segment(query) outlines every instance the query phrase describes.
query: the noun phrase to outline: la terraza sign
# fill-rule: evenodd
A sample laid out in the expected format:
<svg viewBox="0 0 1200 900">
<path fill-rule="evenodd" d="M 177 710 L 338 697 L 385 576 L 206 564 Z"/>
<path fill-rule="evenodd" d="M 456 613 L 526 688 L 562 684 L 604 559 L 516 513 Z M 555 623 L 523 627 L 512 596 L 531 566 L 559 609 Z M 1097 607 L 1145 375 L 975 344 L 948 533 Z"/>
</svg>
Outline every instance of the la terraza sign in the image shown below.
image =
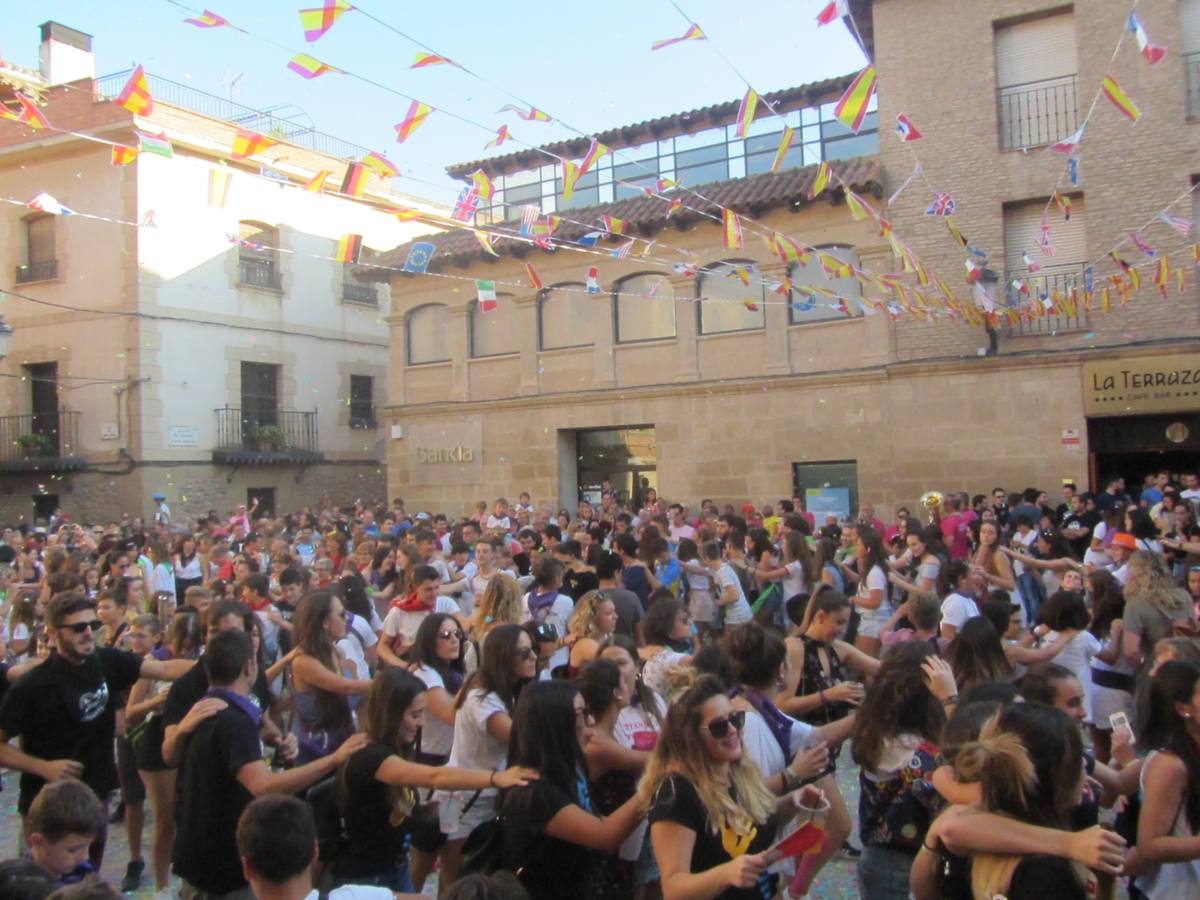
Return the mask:
<svg viewBox="0 0 1200 900">
<path fill-rule="evenodd" d="M 1156 412 L 1178 412 L 1200 409 L 1200 354 L 1176 355 L 1105 361 L 1084 364 L 1083 381 L 1085 415 L 1110 416 Z"/>
</svg>

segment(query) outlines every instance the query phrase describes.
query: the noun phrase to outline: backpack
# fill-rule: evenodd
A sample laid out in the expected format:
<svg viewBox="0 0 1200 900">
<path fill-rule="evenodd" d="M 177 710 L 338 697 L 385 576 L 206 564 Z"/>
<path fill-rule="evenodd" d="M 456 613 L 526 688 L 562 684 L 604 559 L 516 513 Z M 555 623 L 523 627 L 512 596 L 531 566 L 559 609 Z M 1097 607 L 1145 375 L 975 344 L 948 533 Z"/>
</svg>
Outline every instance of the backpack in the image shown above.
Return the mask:
<svg viewBox="0 0 1200 900">
<path fill-rule="evenodd" d="M 343 814 L 337 786 L 335 773 L 309 788 L 305 795 L 305 800 L 313 810 L 318 849 L 318 859 L 324 863 L 330 863 L 337 859 L 346 846 L 348 840 L 346 835 Z"/>
</svg>

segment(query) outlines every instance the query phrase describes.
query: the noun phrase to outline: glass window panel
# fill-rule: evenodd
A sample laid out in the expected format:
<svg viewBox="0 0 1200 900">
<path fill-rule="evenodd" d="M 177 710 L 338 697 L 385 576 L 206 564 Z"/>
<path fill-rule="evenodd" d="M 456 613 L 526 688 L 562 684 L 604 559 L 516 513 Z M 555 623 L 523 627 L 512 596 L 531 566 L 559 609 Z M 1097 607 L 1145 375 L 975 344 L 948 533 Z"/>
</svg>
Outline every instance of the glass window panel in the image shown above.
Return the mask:
<svg viewBox="0 0 1200 900">
<path fill-rule="evenodd" d="M 542 185 L 538 182 L 528 184 L 506 187 L 504 191 L 504 201 L 505 207 L 503 215 L 505 220 L 510 221 L 521 218 L 522 213 L 522 207 L 526 205 L 532 205 L 540 207 L 542 194 Z"/>
<path fill-rule="evenodd" d="M 471 356 L 475 358 L 499 355 L 519 352 L 519 335 L 516 327 L 516 310 L 511 295 L 497 294 L 497 308 L 486 312 L 480 312 L 477 301 L 472 301 L 469 313 L 469 328 Z"/>
<path fill-rule="evenodd" d="M 618 282 L 616 286 L 616 329 L 618 342 L 629 342 L 676 337 L 674 291 L 668 279 L 663 275 L 649 274 L 629 277 Z"/>
<path fill-rule="evenodd" d="M 27 220 L 26 226 L 27 236 L 27 262 L 31 268 L 40 264 L 44 264 L 55 260 L 55 217 L 51 215 L 45 215 Z"/>
<path fill-rule="evenodd" d="M 768 152 L 747 156 L 746 162 L 747 174 L 751 175 L 769 171 L 774 161 L 777 147 Z M 805 164 L 804 159 L 803 148 L 794 143 L 785 156 L 780 170 L 800 167 Z"/>
<path fill-rule="evenodd" d="M 690 187 L 729 179 L 729 169 L 727 159 L 716 162 L 690 167 L 677 166 L 675 178 L 682 183 Z"/>
<path fill-rule="evenodd" d="M 853 136 L 834 141 L 827 142 L 824 147 L 825 159 L 829 161 L 847 159 L 859 156 L 870 156 L 878 153 L 879 147 L 879 140 L 878 133 L 864 134 Z"/>
<path fill-rule="evenodd" d="M 538 305 L 541 349 L 546 350 L 588 346 L 594 343 L 593 305 L 601 300 L 585 293 L 585 284 L 565 284 L 546 290 Z"/>
<path fill-rule="evenodd" d="M 820 259 L 814 253 L 806 265 L 793 265 L 788 273 L 793 285 L 821 287 L 848 299 L 861 297 L 862 284 L 855 277 L 829 278 Z M 816 295 L 811 295 L 801 291 L 793 291 L 790 298 L 790 323 L 803 324 L 846 317 L 835 306 L 838 299 Z M 859 257 L 852 248 L 842 245 L 830 245 L 818 249 L 857 268 L 859 264 Z M 861 308 L 851 302 L 850 307 L 855 316 L 861 315 Z"/>
<path fill-rule="evenodd" d="M 812 165 L 823 161 L 822 147 L 820 143 L 806 143 L 804 146 L 804 165 Z"/>
<path fill-rule="evenodd" d="M 593 169 L 577 180 L 571 200 L 564 200 L 562 192 L 562 177 L 556 178 L 555 184 L 557 208 L 562 209 L 578 208 L 599 203 L 599 184 L 598 173 Z"/>
<path fill-rule="evenodd" d="M 447 341 L 447 335 L 449 328 L 449 310 L 444 304 L 430 304 L 413 309 L 408 316 L 407 338 L 408 346 L 408 363 L 412 365 L 449 360 Z"/>
<path fill-rule="evenodd" d="M 727 147 L 722 143 L 688 150 L 677 151 L 675 155 L 676 166 L 681 169 L 693 166 L 727 159 Z"/>
<path fill-rule="evenodd" d="M 702 130 L 691 134 L 679 135 L 674 138 L 675 153 L 685 150 L 721 144 L 725 143 L 725 127 L 717 127 Z"/>
<path fill-rule="evenodd" d="M 729 261 L 706 267 L 711 270 L 701 276 L 699 283 L 701 333 L 706 334 L 729 332 L 763 328 L 765 324 L 763 301 L 765 296 L 760 272 L 749 262 Z M 733 274 L 736 267 L 748 271 L 748 284 L 744 284 L 740 278 Z M 751 310 L 745 304 L 746 299 L 756 303 L 756 309 Z"/>
</svg>

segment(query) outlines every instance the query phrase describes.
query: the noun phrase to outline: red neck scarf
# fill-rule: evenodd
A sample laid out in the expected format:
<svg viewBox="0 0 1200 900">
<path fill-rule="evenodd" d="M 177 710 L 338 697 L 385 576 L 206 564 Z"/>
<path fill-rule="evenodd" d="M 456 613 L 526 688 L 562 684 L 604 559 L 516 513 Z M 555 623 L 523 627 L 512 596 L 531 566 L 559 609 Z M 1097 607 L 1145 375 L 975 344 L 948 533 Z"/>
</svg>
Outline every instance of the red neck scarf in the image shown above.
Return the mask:
<svg viewBox="0 0 1200 900">
<path fill-rule="evenodd" d="M 420 601 L 417 594 L 413 592 L 401 599 L 393 600 L 391 604 L 391 608 L 395 608 L 407 612 L 425 612 L 434 609 L 433 605 L 426 605 Z"/>
</svg>

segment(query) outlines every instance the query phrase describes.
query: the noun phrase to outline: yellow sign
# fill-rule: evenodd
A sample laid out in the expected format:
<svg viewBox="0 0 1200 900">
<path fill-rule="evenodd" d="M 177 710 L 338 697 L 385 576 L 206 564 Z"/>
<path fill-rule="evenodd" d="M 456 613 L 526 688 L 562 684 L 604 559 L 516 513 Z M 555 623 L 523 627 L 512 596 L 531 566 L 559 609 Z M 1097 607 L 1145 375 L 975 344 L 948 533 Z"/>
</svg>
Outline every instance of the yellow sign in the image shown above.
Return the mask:
<svg viewBox="0 0 1200 900">
<path fill-rule="evenodd" d="M 1109 360 L 1084 364 L 1083 372 L 1084 411 L 1087 416 L 1114 416 L 1161 412 L 1178 412 L 1200 410 L 1200 354 L 1179 354 L 1128 360 Z"/>
</svg>

